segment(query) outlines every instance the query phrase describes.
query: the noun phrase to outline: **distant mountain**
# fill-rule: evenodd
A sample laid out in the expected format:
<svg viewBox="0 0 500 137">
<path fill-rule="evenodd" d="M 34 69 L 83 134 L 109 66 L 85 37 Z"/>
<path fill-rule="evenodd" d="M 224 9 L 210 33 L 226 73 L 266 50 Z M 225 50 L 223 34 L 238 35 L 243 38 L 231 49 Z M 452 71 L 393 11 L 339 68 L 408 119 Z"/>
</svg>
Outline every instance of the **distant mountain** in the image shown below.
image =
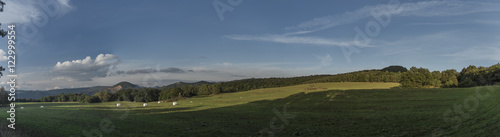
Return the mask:
<svg viewBox="0 0 500 137">
<path fill-rule="evenodd" d="M 108 92 L 115 93 L 123 89 L 135 89 L 142 88 L 141 86 L 135 85 L 129 82 L 124 81 L 119 83 L 118 83 L 113 86 L 112 86 L 108 88 L 107 89 Z"/>
<path fill-rule="evenodd" d="M 29 98 L 38 99 L 42 97 L 47 96 L 58 95 L 64 93 L 66 94 L 71 93 L 81 93 L 87 95 L 93 95 L 98 92 L 104 91 L 108 92 L 115 93 L 121 90 L 126 89 L 132 88 L 134 89 L 141 88 L 143 87 L 127 82 L 124 81 L 116 84 L 112 86 L 99 86 L 80 88 L 76 88 L 58 89 L 43 91 L 24 90 L 20 90 L 16 91 L 16 98 Z"/>
<path fill-rule="evenodd" d="M 64 93 L 82 93 L 88 95 L 93 95 L 92 92 L 93 91 L 102 91 L 109 87 L 107 86 L 95 86 L 95 87 L 75 88 L 61 89 L 57 89 L 44 91 L 24 90 L 17 90 L 16 93 L 16 98 L 29 98 L 38 99 L 42 97 L 47 96 L 56 95 Z"/>
<path fill-rule="evenodd" d="M 213 84 L 217 83 L 215 82 L 200 81 L 192 83 L 180 82 L 175 83 L 165 86 L 161 87 L 164 89 L 173 88 L 180 87 L 178 88 L 185 86 L 191 85 L 192 86 L 200 86 L 206 84 L 210 85 Z"/>
</svg>

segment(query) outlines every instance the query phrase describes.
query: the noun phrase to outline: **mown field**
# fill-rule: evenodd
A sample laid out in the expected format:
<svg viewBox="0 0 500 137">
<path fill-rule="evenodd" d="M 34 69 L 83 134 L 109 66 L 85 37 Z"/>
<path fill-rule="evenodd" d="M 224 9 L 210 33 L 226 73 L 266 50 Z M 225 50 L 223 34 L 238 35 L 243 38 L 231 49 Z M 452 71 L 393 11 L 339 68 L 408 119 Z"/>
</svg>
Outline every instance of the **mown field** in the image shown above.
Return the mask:
<svg viewBox="0 0 500 137">
<path fill-rule="evenodd" d="M 89 135 L 142 137 L 143 136 L 266 136 L 272 134 L 276 136 L 434 136 L 500 136 L 500 100 L 499 86 L 468 88 L 405 89 L 391 88 L 400 85 L 396 83 L 377 83 L 345 82 L 343 83 L 327 83 L 309 84 L 278 88 L 262 89 L 242 92 L 221 94 L 212 96 L 196 97 L 178 101 L 179 105 L 173 106 L 171 102 L 161 103 L 149 102 L 147 107 L 143 107 L 142 103 L 128 102 L 113 102 L 89 104 L 77 103 L 17 103 L 16 122 L 16 132 L 6 129 L 5 120 L 8 115 L 7 108 L 0 108 L 2 121 L 1 131 L 3 136 L 15 135 L 26 136 L 84 136 Z M 122 107 L 116 107 L 116 103 L 121 103 Z"/>
</svg>

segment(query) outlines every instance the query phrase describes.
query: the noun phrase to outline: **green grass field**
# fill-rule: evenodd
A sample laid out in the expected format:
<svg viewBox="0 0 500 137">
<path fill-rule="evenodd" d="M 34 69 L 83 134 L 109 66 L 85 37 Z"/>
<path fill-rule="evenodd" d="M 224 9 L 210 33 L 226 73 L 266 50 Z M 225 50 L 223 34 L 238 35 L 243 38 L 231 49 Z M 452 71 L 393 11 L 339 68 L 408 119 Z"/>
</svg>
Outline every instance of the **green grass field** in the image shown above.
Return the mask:
<svg viewBox="0 0 500 137">
<path fill-rule="evenodd" d="M 405 89 L 391 88 L 400 85 L 396 83 L 366 83 L 346 82 L 344 83 L 325 83 L 309 84 L 278 88 L 261 89 L 243 92 L 221 94 L 212 96 L 190 98 L 178 101 L 179 105 L 173 106 L 171 102 L 161 103 L 149 102 L 147 107 L 143 107 L 142 103 L 128 102 L 113 102 L 89 104 L 75 103 L 17 103 L 16 122 L 16 135 L 25 136 L 83 136 L 87 133 L 94 135 L 113 136 L 243 136 L 267 136 L 272 133 L 276 136 L 433 136 L 500 136 L 500 100 L 499 86 L 468 88 Z M 3 107 L 1 115 L 3 135 L 11 134 L 10 129 L 6 129 L 5 120 L 8 115 L 7 108 Z M 116 103 L 121 103 L 122 107 L 116 107 Z"/>
</svg>

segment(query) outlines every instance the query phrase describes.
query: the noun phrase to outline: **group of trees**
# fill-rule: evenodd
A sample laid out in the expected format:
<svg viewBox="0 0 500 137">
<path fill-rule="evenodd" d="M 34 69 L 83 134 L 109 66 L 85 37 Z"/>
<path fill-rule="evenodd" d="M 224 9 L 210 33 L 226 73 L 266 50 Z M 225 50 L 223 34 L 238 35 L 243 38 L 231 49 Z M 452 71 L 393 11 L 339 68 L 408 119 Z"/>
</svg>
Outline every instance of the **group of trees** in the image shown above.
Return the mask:
<svg viewBox="0 0 500 137">
<path fill-rule="evenodd" d="M 392 72 L 375 70 L 371 70 L 369 71 L 362 71 L 335 75 L 309 81 L 305 82 L 308 83 L 314 83 L 333 82 L 399 82 L 402 73 L 400 72 Z"/>
<path fill-rule="evenodd" d="M 16 100 L 14 101 L 19 102 L 41 102 L 40 99 L 26 98 L 16 98 Z"/>
<path fill-rule="evenodd" d="M 8 97 L 8 92 L 4 90 L 6 89 L 3 87 L 1 87 L 0 90 L 0 106 L 3 106 L 9 104 Z"/>
<path fill-rule="evenodd" d="M 442 71 L 443 72 L 437 71 L 430 72 L 429 69 L 412 67 L 410 70 L 402 74 L 401 77 L 400 83 L 403 88 L 414 88 L 435 87 L 456 87 L 458 86 L 458 82 L 457 77 L 459 74 L 456 70 L 453 69 Z"/>
<path fill-rule="evenodd" d="M 67 94 L 61 93 L 63 94 L 51 96 L 47 96 L 40 98 L 40 101 L 43 102 L 85 102 L 86 99 L 90 96 L 79 93 L 71 93 Z"/>
<path fill-rule="evenodd" d="M 324 77 L 304 82 L 307 83 L 313 83 L 334 82 L 399 82 L 402 74 L 403 73 L 407 71 L 407 69 L 401 66 L 390 66 L 379 70 L 375 69 L 371 70 L 366 70 L 341 74 L 324 76 Z"/>
<path fill-rule="evenodd" d="M 466 68 L 463 68 L 459 74 L 455 69 L 446 70 L 441 72 L 437 71 L 430 72 L 428 69 L 412 67 L 410 70 L 402 74 L 400 83 L 402 87 L 407 88 L 437 87 L 469 87 L 491 85 L 495 85 L 500 84 L 500 64 L 496 64 L 489 67 L 478 67 L 471 65 Z"/>
<path fill-rule="evenodd" d="M 478 67 L 471 65 L 466 68 L 463 68 L 458 77 L 459 85 L 461 87 L 486 86 L 484 85 L 495 85 L 500 84 L 500 64 L 496 64 L 489 67 Z"/>
</svg>

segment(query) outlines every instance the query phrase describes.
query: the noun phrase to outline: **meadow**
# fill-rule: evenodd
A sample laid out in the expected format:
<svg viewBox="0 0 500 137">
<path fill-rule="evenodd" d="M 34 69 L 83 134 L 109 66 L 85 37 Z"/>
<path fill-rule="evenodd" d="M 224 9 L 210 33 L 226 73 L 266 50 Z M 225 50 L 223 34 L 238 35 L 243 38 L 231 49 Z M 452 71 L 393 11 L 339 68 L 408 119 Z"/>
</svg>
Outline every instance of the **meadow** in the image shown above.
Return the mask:
<svg viewBox="0 0 500 137">
<path fill-rule="evenodd" d="M 397 88 L 398 83 L 342 82 L 344 83 L 323 83 L 307 84 L 285 87 L 261 89 L 242 92 L 229 93 L 207 96 L 198 96 L 178 101 L 178 105 L 173 106 L 171 102 L 148 102 L 148 106 L 144 108 L 140 102 L 71 103 L 41 103 L 37 102 L 21 103 L 16 103 L 16 129 L 14 133 L 5 128 L 6 123 L 2 123 L 3 136 L 15 135 L 20 136 L 84 136 L 88 135 L 117 136 L 218 136 L 284 136 L 495 136 L 500 135 L 500 100 L 499 86 L 491 86 L 468 88 L 448 88 L 404 89 Z M 1 118 L 6 119 L 9 113 L 0 113 Z M 116 103 L 121 103 L 122 107 L 116 107 Z M 0 111 L 6 112 L 7 108 L 3 107 Z"/>
</svg>

